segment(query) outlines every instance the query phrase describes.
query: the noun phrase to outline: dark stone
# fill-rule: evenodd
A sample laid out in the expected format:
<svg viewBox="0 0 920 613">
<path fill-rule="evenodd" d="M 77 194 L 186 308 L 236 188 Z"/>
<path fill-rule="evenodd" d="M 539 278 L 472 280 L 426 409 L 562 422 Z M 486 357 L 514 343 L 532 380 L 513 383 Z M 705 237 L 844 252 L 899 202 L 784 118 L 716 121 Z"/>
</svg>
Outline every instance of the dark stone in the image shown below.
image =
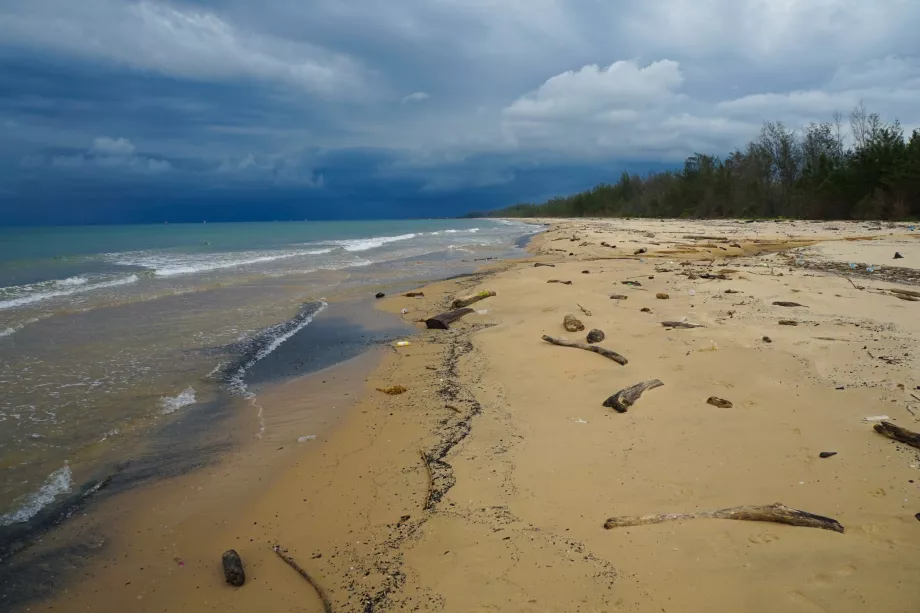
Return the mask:
<svg viewBox="0 0 920 613">
<path fill-rule="evenodd" d="M 242 586 L 245 581 L 245 575 L 241 558 L 235 550 L 231 549 L 223 553 L 222 558 L 222 564 L 226 582 L 236 587 Z"/>
<path fill-rule="evenodd" d="M 838 454 L 836 453 L 838 452 L 820 452 L 819 455 L 820 458 L 828 458 Z"/>
<path fill-rule="evenodd" d="M 899 252 L 896 252 L 894 255 L 893 259 L 903 259 L 904 255 L 903 257 Z"/>
<path fill-rule="evenodd" d="M 380 299 L 385 297 L 385 294 L 382 292 L 378 292 L 375 296 L 376 299 Z"/>
<path fill-rule="evenodd" d="M 592 329 L 587 335 L 587 342 L 591 344 L 600 342 L 604 340 L 605 336 L 604 332 L 598 329 Z"/>
<path fill-rule="evenodd" d="M 647 252 L 647 249 L 645 248 L 640 248 L 634 252 L 634 255 L 638 255 L 643 254 Z"/>
<path fill-rule="evenodd" d="M 772 339 L 768 336 L 763 336 L 762 338 L 763 342 L 768 343 L 772 343 Z"/>
<path fill-rule="evenodd" d="M 590 274 L 590 271 L 588 270 L 584 270 L 583 269 L 582 274 Z"/>
<path fill-rule="evenodd" d="M 642 307 L 644 308 L 640 309 L 641 312 L 650 313 L 652 312 L 650 308 L 646 307 Z"/>
</svg>

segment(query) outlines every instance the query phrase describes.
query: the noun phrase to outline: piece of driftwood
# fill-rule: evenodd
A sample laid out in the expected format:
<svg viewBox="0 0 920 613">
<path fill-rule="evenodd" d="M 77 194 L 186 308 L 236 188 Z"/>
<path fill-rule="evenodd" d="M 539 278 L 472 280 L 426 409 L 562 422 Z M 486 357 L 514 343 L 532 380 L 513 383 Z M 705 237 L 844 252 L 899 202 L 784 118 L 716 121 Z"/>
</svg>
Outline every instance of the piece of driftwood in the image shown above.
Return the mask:
<svg viewBox="0 0 920 613">
<path fill-rule="evenodd" d="M 455 298 L 451 303 L 451 307 L 455 309 L 466 307 L 476 302 L 483 300 L 483 299 L 496 296 L 496 292 L 493 290 L 484 290 L 471 294 Z"/>
<path fill-rule="evenodd" d="M 883 435 L 913 447 L 920 449 L 920 434 L 915 433 L 906 429 L 895 425 L 887 421 L 883 421 L 874 426 L 875 431 Z"/>
<path fill-rule="evenodd" d="M 895 297 L 902 300 L 907 301 L 920 301 L 920 298 L 917 298 L 912 296 L 901 294 L 894 294 Z"/>
<path fill-rule="evenodd" d="M 567 285 L 572 285 L 572 281 L 569 280 L 567 281 L 552 279 L 553 280 L 548 280 L 547 283 L 555 283 Z"/>
<path fill-rule="evenodd" d="M 432 507 L 432 502 L 433 476 L 430 464 L 430 459 L 427 453 L 421 450 L 420 449 L 419 453 L 426 470 L 427 478 L 427 484 L 425 501 L 423 507 L 426 511 Z"/>
<path fill-rule="evenodd" d="M 772 304 L 776 306 L 789 307 L 804 307 L 806 306 L 795 302 L 785 301 L 774 301 Z"/>
<path fill-rule="evenodd" d="M 610 299 L 621 300 L 629 299 L 627 295 L 617 294 L 612 294 L 611 296 L 610 294 Z"/>
<path fill-rule="evenodd" d="M 588 317 L 592 316 L 592 312 L 584 307 L 580 304 L 577 304 L 578 308 Z"/>
<path fill-rule="evenodd" d="M 890 292 L 897 295 L 902 295 L 916 298 L 920 298 L 920 292 L 909 290 L 898 289 L 894 288 L 895 289 L 889 289 Z"/>
<path fill-rule="evenodd" d="M 604 524 L 605 529 L 663 523 L 667 521 L 706 518 L 740 520 L 780 523 L 794 526 L 824 529 L 844 533 L 844 527 L 834 519 L 822 516 L 785 506 L 781 503 L 776 503 L 769 505 L 748 505 L 717 510 L 691 513 L 660 514 L 641 516 L 610 517 Z"/>
<path fill-rule="evenodd" d="M 424 297 L 424 293 L 422 292 L 408 292 L 403 295 L 406 297 L 412 298 L 419 297 Z"/>
<path fill-rule="evenodd" d="M 670 298 L 668 294 L 666 293 L 657 293 L 655 298 L 659 299 L 666 300 Z"/>
<path fill-rule="evenodd" d="M 714 396 L 712 396 L 707 399 L 707 403 L 713 406 L 720 408 L 732 408 L 733 404 L 731 401 Z"/>
<path fill-rule="evenodd" d="M 583 343 L 554 338 L 543 334 L 542 340 L 554 345 L 566 347 L 577 348 L 596 353 L 608 358 L 622 365 L 626 365 L 629 361 L 621 355 L 608 349 L 594 345 L 583 344 Z"/>
<path fill-rule="evenodd" d="M 312 587 L 322 602 L 324 613 L 333 613 L 333 608 L 331 603 L 321 586 L 290 556 L 284 553 L 279 545 L 276 545 L 272 548 L 276 555 L 290 566 L 304 578 Z"/>
<path fill-rule="evenodd" d="M 394 385 L 384 388 L 376 388 L 377 391 L 384 393 L 388 395 L 399 395 L 409 390 L 406 387 L 401 385 Z"/>
<path fill-rule="evenodd" d="M 468 314 L 474 312 L 474 310 L 469 308 L 463 308 L 439 314 L 424 321 L 428 329 L 437 329 L 448 330 L 450 324 Z"/>
<path fill-rule="evenodd" d="M 689 322 L 671 321 L 665 321 L 660 323 L 665 327 L 673 328 L 690 329 L 695 328 L 706 327 L 702 324 L 697 324 Z"/>
<path fill-rule="evenodd" d="M 795 320 L 780 320 L 778 325 L 791 326 L 797 326 L 799 323 Z"/>
<path fill-rule="evenodd" d="M 641 287 L 642 284 L 637 281 L 625 280 L 620 282 L 622 284 L 637 287 Z"/>
<path fill-rule="evenodd" d="M 570 332 L 575 332 L 582 331 L 586 328 L 583 323 L 571 314 L 564 315 L 563 325 L 566 330 Z"/>
<path fill-rule="evenodd" d="M 537 268 L 538 267 L 555 267 L 555 264 L 547 263 L 538 262 L 534 263 L 533 267 Z"/>
<path fill-rule="evenodd" d="M 642 382 L 621 390 L 604 401 L 603 406 L 611 408 L 621 413 L 625 413 L 640 397 L 645 391 L 665 385 L 659 380 L 655 379 Z"/>
</svg>

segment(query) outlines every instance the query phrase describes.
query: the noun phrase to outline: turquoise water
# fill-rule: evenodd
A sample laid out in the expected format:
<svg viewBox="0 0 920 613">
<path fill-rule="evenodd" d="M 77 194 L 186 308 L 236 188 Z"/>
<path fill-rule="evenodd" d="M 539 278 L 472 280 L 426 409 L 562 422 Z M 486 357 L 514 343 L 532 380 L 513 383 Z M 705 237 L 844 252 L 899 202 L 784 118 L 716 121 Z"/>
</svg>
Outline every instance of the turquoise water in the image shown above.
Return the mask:
<svg viewBox="0 0 920 613">
<path fill-rule="evenodd" d="M 335 311 L 334 296 L 380 283 L 396 286 L 473 270 L 478 259 L 520 255 L 515 241 L 538 228 L 530 225 L 481 220 L 416 220 L 408 221 L 252 223 L 0 229 L 0 435 L 0 527 L 29 521 L 36 512 L 73 488 L 102 463 L 140 450 L 147 432 L 225 394 L 247 394 L 240 365 L 261 359 L 309 323 L 316 309 Z M 228 365 L 234 365 L 233 381 L 227 380 Z"/>
</svg>

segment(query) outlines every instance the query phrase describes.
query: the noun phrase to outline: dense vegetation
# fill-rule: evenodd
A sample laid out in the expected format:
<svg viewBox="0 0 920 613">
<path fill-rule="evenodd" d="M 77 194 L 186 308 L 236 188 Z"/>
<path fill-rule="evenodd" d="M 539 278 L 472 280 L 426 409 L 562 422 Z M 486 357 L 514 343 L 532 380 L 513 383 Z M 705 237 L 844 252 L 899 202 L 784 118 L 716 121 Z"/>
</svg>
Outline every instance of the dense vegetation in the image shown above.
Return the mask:
<svg viewBox="0 0 920 613">
<path fill-rule="evenodd" d="M 750 218 L 781 217 L 820 219 L 900 219 L 920 217 L 920 130 L 915 130 L 907 140 L 899 122 L 887 123 L 861 105 L 849 117 L 849 138 L 844 132 L 843 121 L 838 113 L 831 122 L 813 123 L 801 132 L 791 131 L 778 121 L 765 123 L 758 138 L 741 150 L 736 150 L 724 158 L 698 153 L 686 159 L 682 170 L 650 174 L 644 177 L 623 173 L 615 184 L 601 184 L 590 190 L 566 197 L 555 198 L 543 204 L 520 204 L 491 213 L 492 216 L 523 217 L 545 216 L 550 217 L 746 217 Z"/>
</svg>

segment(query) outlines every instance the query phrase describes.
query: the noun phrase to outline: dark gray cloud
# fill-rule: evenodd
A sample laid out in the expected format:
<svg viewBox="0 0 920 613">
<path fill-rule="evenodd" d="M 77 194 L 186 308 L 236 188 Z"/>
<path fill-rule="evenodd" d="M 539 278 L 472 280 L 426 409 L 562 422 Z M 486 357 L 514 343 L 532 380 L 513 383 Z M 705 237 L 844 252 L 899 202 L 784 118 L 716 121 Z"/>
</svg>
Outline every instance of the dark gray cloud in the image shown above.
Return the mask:
<svg viewBox="0 0 920 613">
<path fill-rule="evenodd" d="M 920 4 L 913 0 L 804 0 L 766 3 L 759 0 L 650 0 L 642 3 L 592 0 L 354 0 L 226 0 L 218 4 L 201 0 L 5 0 L 0 6 L 0 209 L 6 220 L 29 217 L 21 209 L 68 194 L 92 194 L 98 202 L 119 202 L 122 210 L 144 194 L 157 194 L 161 202 L 216 209 L 232 192 L 267 201 L 284 201 L 285 212 L 336 203 L 333 212 L 349 207 L 417 214 L 440 199 L 447 213 L 571 191 L 604 177 L 597 169 L 646 168 L 678 163 L 694 151 L 721 153 L 747 142 L 765 119 L 780 119 L 796 129 L 860 103 L 911 128 L 920 125 Z"/>
</svg>

